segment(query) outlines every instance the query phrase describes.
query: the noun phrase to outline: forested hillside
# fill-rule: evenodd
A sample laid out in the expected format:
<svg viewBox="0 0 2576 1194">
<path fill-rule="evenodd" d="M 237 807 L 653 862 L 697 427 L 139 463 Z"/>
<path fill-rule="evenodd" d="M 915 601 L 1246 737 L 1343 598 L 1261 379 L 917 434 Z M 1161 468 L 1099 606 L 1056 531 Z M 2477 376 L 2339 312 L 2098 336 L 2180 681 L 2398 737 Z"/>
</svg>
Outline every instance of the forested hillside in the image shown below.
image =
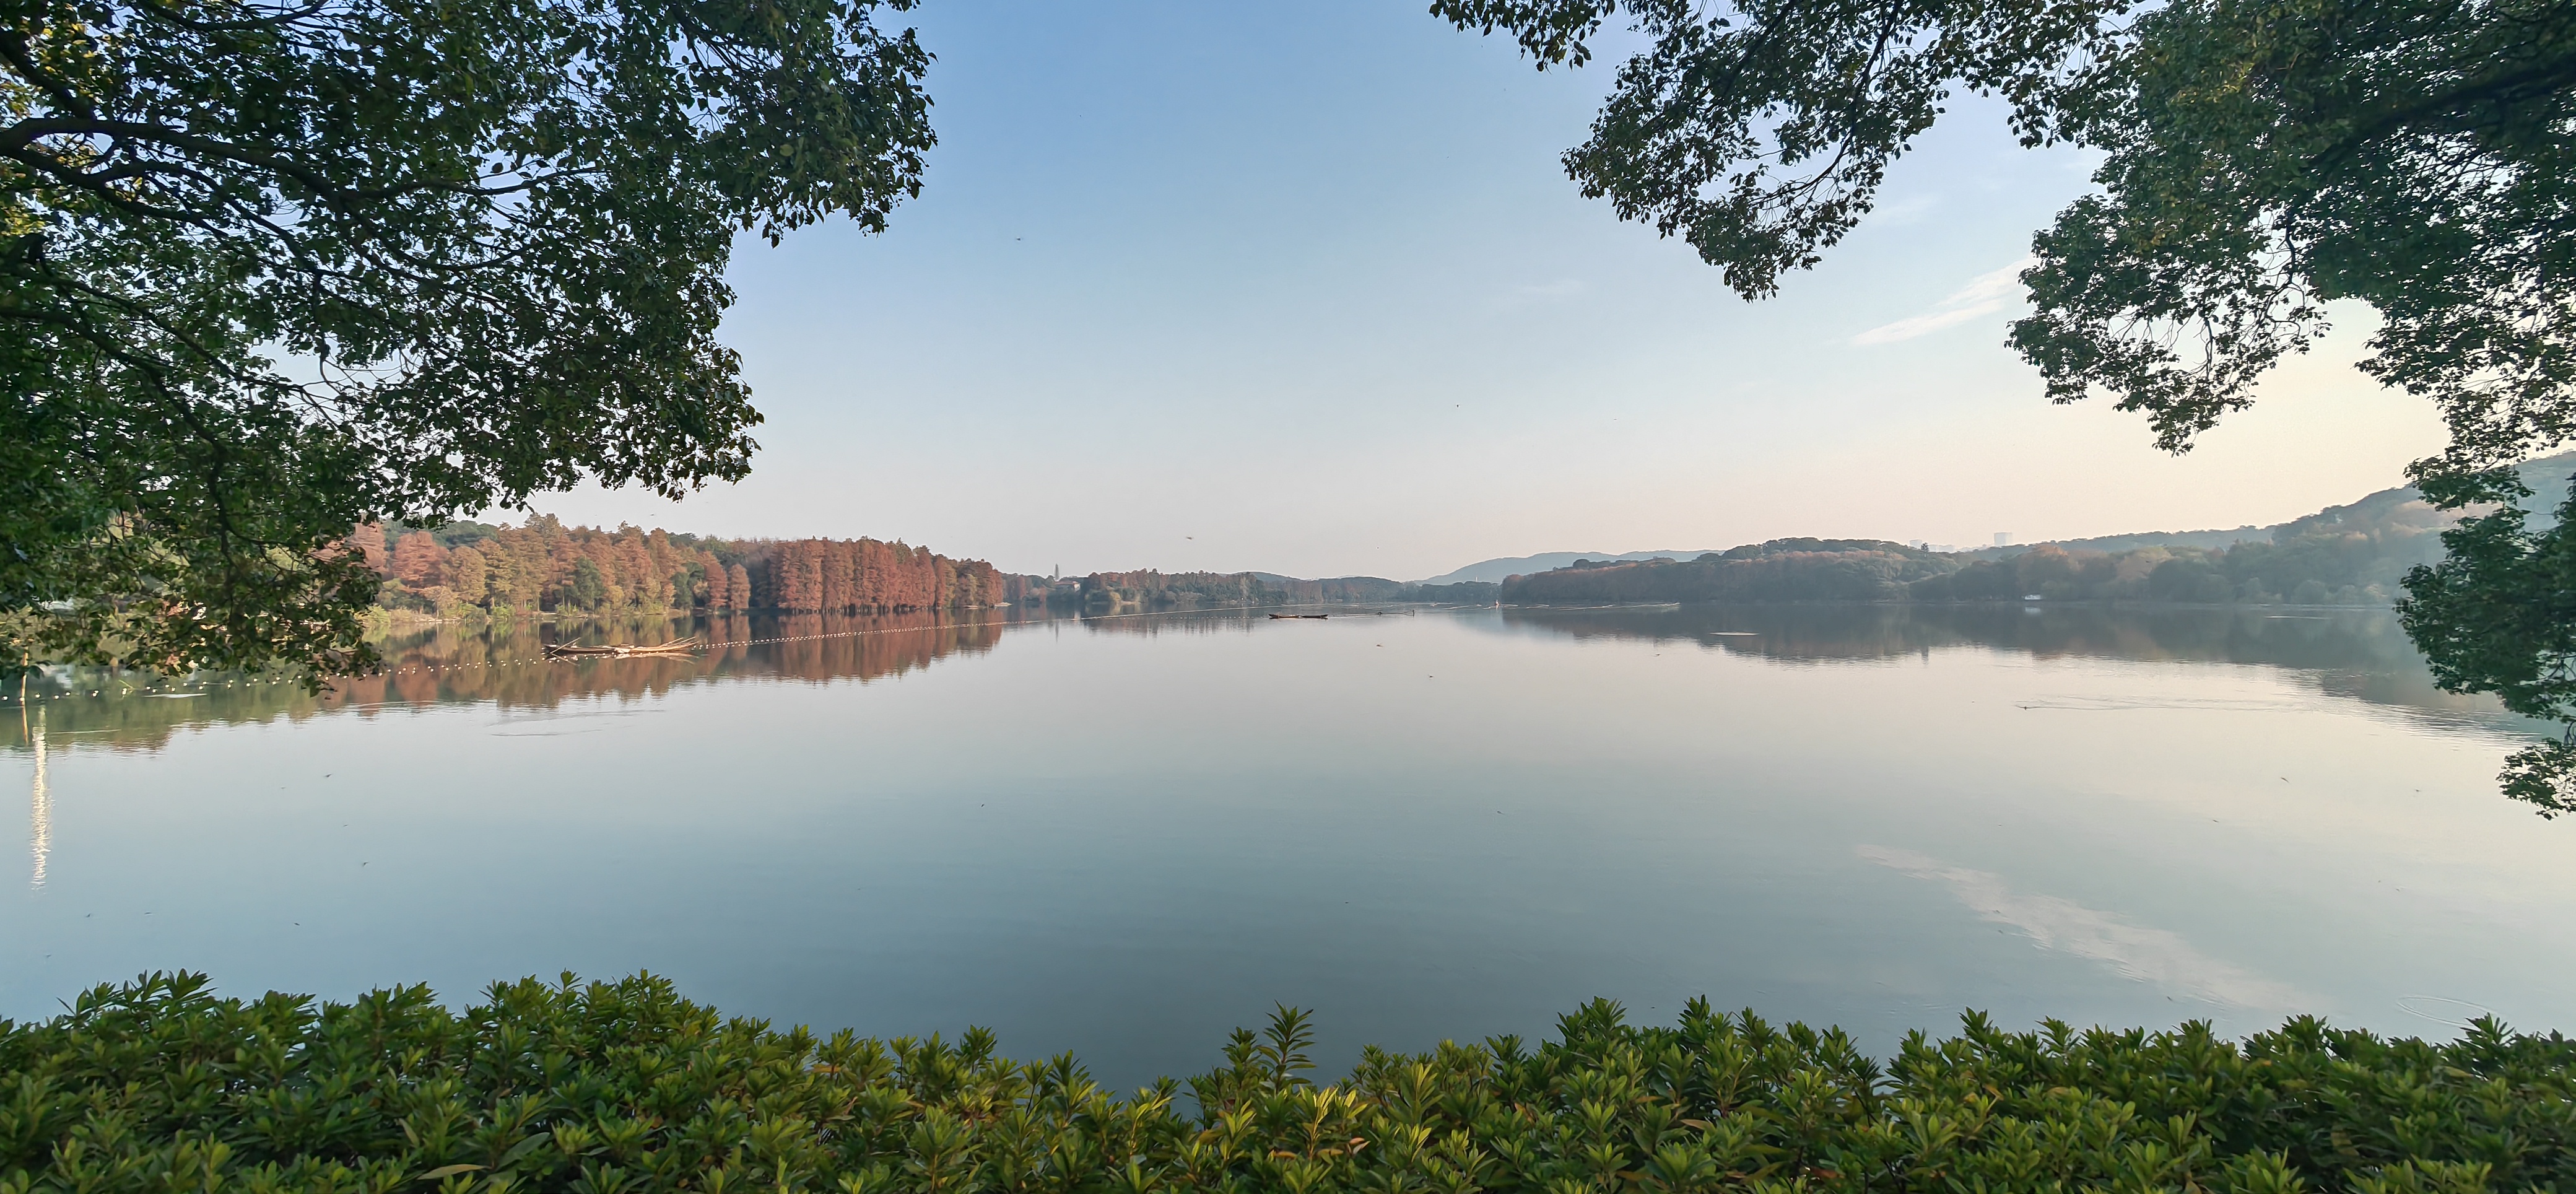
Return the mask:
<svg viewBox="0 0 2576 1194">
<path fill-rule="evenodd" d="M 1595 563 L 1644 561 L 1659 557 L 1684 559 L 1706 554 L 1708 549 L 1650 550 L 1619 553 L 1589 552 L 1550 552 L 1524 556 L 1487 559 L 1417 583 L 1424 586 L 1442 588 L 1461 583 L 1498 584 L 1513 575 L 1532 574 L 1564 567 L 1579 560 L 1587 560 Z"/>
<path fill-rule="evenodd" d="M 2216 603 L 2382 606 L 2395 601 L 2407 570 L 2442 558 L 2441 531 L 2457 522 L 2457 513 L 2436 510 L 2413 488 L 2395 488 L 2269 528 L 2134 535 L 1952 554 L 1927 552 L 1879 541 L 1787 539 L 1679 560 L 1633 562 L 1579 561 L 1565 568 L 1512 578 L 1503 584 L 1501 599 L 1509 604 L 1562 605 L 1669 602 L 2105 600 Z M 2576 473 L 2576 452 L 2529 462 L 2521 468 L 2536 525 L 2545 525 Z"/>
<path fill-rule="evenodd" d="M 2171 543 L 2113 552 L 2089 551 L 2074 545 L 2041 545 L 2008 557 L 1975 560 L 1948 575 L 1915 586 L 1912 595 L 1919 600 L 1997 600 L 2037 595 L 2050 600 L 2118 599 L 2212 603 L 2384 605 L 2396 599 L 2406 570 L 2442 558 L 2440 532 L 2458 520 L 2455 514 L 2435 509 L 2410 487 L 2386 490 L 2270 528 L 2267 536 L 2215 550 Z M 2537 500 L 2553 502 L 2566 491 L 2569 456 L 2525 465 L 2525 477 Z"/>
<path fill-rule="evenodd" d="M 1686 562 L 1663 558 L 1634 562 L 1582 560 L 1561 569 L 1509 578 L 1501 586 L 1500 599 L 1507 604 L 1560 605 L 1684 602 L 1872 601 L 1904 599 L 1908 583 L 1940 575 L 1959 566 L 1954 558 L 1885 541 L 1792 538 L 1708 553 Z"/>
<path fill-rule="evenodd" d="M 1095 610 L 1128 607 L 1158 609 L 1229 608 L 1285 605 L 1290 599 L 1286 588 L 1268 583 L 1256 573 L 1166 572 L 1151 570 L 1119 572 L 1096 572 L 1081 578 L 1059 601 Z"/>
<path fill-rule="evenodd" d="M 2394 601 L 2406 570 L 2441 558 L 2439 531 L 2453 520 L 2417 498 L 2383 502 L 2378 496 L 2276 528 L 2272 542 L 2248 541 L 2220 550 L 2157 546 L 2110 554 L 2043 545 L 2008 559 L 1977 561 L 1911 588 L 1917 600 L 1994 600 L 2036 596 L 2050 600 L 2120 599 L 2212 603 L 2384 605 Z"/>
</svg>

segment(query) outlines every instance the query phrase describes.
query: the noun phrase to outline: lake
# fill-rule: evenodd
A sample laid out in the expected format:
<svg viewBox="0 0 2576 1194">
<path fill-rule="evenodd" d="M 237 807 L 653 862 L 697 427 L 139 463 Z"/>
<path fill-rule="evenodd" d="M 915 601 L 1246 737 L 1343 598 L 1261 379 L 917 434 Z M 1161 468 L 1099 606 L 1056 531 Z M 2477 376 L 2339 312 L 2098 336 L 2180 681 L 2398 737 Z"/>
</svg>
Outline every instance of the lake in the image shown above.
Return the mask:
<svg viewBox="0 0 2576 1194">
<path fill-rule="evenodd" d="M 85 986 L 158 968 L 207 970 L 227 993 L 355 991 L 422 981 L 459 1004 L 495 978 L 655 971 L 729 1012 L 888 1036 L 991 1026 L 1014 1057 L 1073 1051 L 1116 1087 L 1207 1069 L 1231 1026 L 1257 1024 L 1276 1000 L 1317 1009 L 1328 1073 L 1370 1042 L 1408 1049 L 1508 1032 L 1532 1036 L 1593 995 L 1667 1022 L 1688 997 L 1850 1029 L 1875 1052 L 1978 1007 L 2002 1021 L 2161 1026 L 2202 1018 L 2237 1036 L 2304 1012 L 2389 1032 L 2442 1035 L 2487 1010 L 2522 1028 L 2576 1027 L 2576 833 L 2495 794 L 2494 772 L 2536 729 L 2485 702 L 2439 694 L 2385 612 L 1854 607 L 1517 610 L 1400 607 L 1297 621 L 1198 612 L 1105 618 L 765 619 L 587 627 L 592 642 L 707 635 L 721 645 L 697 659 L 542 661 L 539 630 L 414 632 L 386 643 L 394 671 L 322 694 L 225 676 L 155 692 L 92 671 L 53 671 L 5 709 L 0 775 L 31 807 L 0 833 L 20 873 L 0 891 L 0 1016 L 45 1017 Z"/>
</svg>

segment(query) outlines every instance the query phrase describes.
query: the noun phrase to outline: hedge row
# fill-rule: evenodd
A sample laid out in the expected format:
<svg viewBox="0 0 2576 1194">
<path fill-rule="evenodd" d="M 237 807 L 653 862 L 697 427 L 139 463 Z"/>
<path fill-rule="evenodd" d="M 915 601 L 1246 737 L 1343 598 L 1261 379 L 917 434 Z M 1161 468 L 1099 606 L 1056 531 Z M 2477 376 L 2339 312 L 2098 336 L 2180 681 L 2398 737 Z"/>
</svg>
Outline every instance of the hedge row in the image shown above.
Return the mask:
<svg viewBox="0 0 2576 1194">
<path fill-rule="evenodd" d="M 1345 1082 L 1310 1082 L 1306 1017 L 1283 1008 L 1264 1035 L 1238 1030 L 1215 1072 L 1119 1097 L 1094 1085 L 1070 1056 L 1030 1065 L 999 1058 L 990 1033 L 887 1041 L 773 1029 L 681 1000 L 666 980 L 499 984 L 480 1007 L 451 1013 L 422 986 L 377 992 L 344 1006 L 277 994 L 249 1002 L 213 997 L 203 976 L 180 974 L 97 988 L 52 1022 L 0 1026 L 0 1194 L 314 1191 L 335 1194 L 646 1194 L 652 1192 L 1290 1191 L 1799 1192 L 2209 1191 L 2224 1194 L 2576 1191 L 2575 1042 L 2479 1024 L 2454 1044 L 2385 1039 L 2304 1019 L 2238 1044 L 2193 1023 L 2176 1030 L 2002 1032 L 1974 1013 L 1952 1039 L 1911 1038 L 1884 1068 L 1840 1033 L 1690 1007 L 1673 1028 L 1630 1026 L 1608 1001 L 1561 1018 L 1561 1039 L 1530 1048 L 1511 1036 L 1410 1055 L 1370 1050 Z"/>
</svg>

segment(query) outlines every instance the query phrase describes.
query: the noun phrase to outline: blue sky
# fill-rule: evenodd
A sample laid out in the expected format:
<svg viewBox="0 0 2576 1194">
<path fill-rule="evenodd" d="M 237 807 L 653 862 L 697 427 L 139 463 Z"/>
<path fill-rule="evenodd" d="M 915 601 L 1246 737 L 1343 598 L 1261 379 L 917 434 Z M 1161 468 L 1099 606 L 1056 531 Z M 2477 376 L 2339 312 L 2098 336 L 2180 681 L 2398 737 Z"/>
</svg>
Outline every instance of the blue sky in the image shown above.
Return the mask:
<svg viewBox="0 0 2576 1194">
<path fill-rule="evenodd" d="M 1892 175 L 1875 218 L 1775 300 L 1747 305 L 1689 250 L 1580 197 L 1556 159 L 1582 137 L 1624 43 L 1584 70 L 1536 72 L 1505 41 L 1452 31 L 1413 3 L 1016 3 L 936 0 L 911 16 L 936 58 L 929 81 L 939 137 L 924 192 L 874 238 L 843 222 L 802 231 L 778 249 L 745 240 L 731 271 L 741 299 L 725 325 L 767 420 L 753 477 L 673 505 L 633 492 L 550 494 L 535 504 L 571 519 L 736 535 L 899 538 L 1023 571 L 1157 567 L 1420 578 L 1491 556 L 1562 550 L 1698 549 L 1801 534 L 1972 542 L 2273 522 L 2398 482 L 2397 469 L 2441 440 L 2431 411 L 2352 372 L 2363 314 L 2186 458 L 2157 454 L 2141 421 L 2100 402 L 2053 408 L 2001 338 L 2022 302 L 2008 275 L 2034 231 L 2088 184 L 2081 154 L 2020 150 L 1991 104 L 1968 97 Z"/>
</svg>

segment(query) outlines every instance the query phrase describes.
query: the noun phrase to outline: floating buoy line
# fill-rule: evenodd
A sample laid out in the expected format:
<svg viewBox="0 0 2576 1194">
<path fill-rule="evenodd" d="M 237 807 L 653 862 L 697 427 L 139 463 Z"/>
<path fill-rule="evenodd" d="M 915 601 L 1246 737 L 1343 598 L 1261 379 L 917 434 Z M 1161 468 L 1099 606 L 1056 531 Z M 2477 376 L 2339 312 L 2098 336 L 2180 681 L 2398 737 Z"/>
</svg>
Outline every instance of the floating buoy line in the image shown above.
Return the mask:
<svg viewBox="0 0 2576 1194">
<path fill-rule="evenodd" d="M 175 681 L 152 685 L 121 684 L 114 687 L 21 697 L 18 693 L 0 693 L 0 705 L 34 704 L 74 697 L 114 699 L 128 697 L 194 697 L 225 688 L 288 685 L 300 683 L 288 677 Z M 417 664 L 350 677 L 358 679 L 569 663 L 605 658 L 640 659 L 695 659 L 697 654 L 647 651 L 622 657 L 569 655 L 439 665 Z M 762 637 L 705 644 L 710 649 L 783 644 L 941 629 L 934 627 L 878 627 L 816 634 Z M 1134 613 L 1094 615 L 1078 619 L 1083 622 L 1174 616 L 1178 614 L 1241 613 L 1248 620 L 1253 613 L 1265 611 L 1247 607 L 1242 609 L 1141 611 Z"/>
</svg>

